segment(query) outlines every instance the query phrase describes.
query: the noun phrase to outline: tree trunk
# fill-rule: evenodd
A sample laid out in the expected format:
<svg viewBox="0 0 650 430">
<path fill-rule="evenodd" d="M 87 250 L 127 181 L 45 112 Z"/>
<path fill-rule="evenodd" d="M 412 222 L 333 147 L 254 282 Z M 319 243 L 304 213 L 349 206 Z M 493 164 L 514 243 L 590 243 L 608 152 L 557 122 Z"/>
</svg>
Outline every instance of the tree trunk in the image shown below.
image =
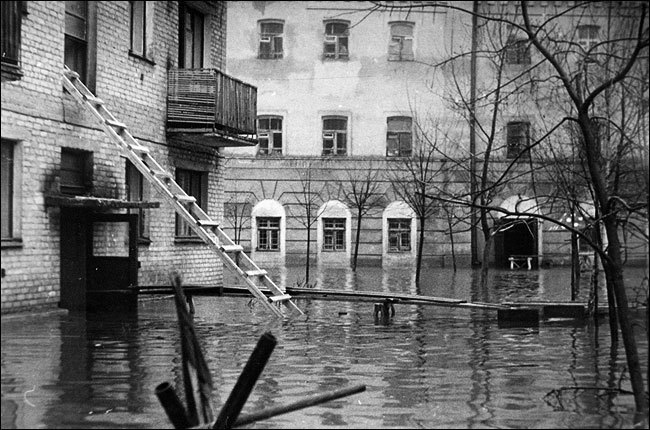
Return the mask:
<svg viewBox="0 0 650 430">
<path fill-rule="evenodd" d="M 420 229 L 419 236 L 417 256 L 416 263 L 416 271 L 415 284 L 419 289 L 420 283 L 420 274 L 421 270 L 423 249 L 425 220 L 424 217 L 419 217 L 419 225 Z"/>
<path fill-rule="evenodd" d="M 357 227 L 355 241 L 355 246 L 352 263 L 352 271 L 356 271 L 358 254 L 360 236 L 361 224 L 362 214 L 361 216 L 360 210 L 357 217 Z"/>
<path fill-rule="evenodd" d="M 306 252 L 305 281 L 305 285 L 306 287 L 309 282 L 310 270 L 310 254 L 311 228 L 309 223 L 308 221 L 307 230 L 307 248 Z"/>
</svg>

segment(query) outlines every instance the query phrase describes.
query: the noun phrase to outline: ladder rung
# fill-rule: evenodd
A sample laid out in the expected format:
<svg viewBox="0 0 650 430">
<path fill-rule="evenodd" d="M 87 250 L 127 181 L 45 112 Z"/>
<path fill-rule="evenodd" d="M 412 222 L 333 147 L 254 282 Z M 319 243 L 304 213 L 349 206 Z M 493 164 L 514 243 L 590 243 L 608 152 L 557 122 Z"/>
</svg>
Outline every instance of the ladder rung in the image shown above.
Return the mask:
<svg viewBox="0 0 650 430">
<path fill-rule="evenodd" d="M 132 151 L 141 153 L 149 153 L 150 151 L 148 147 L 137 145 L 131 145 L 130 148 Z"/>
<path fill-rule="evenodd" d="M 80 77 L 79 73 L 76 72 L 72 70 L 66 70 L 65 69 L 64 74 L 68 79 L 79 79 Z"/>
<path fill-rule="evenodd" d="M 154 173 L 152 174 L 158 178 L 168 180 L 173 179 L 173 175 L 169 172 L 165 171 L 160 171 L 156 172 L 152 172 Z"/>
<path fill-rule="evenodd" d="M 267 275 L 267 271 L 263 269 L 257 269 L 259 270 L 254 270 L 246 271 L 246 275 L 250 277 L 259 276 L 263 276 Z"/>
<path fill-rule="evenodd" d="M 85 100 L 92 103 L 96 105 L 103 105 L 104 103 L 102 99 L 95 97 L 91 95 L 83 95 L 84 99 Z"/>
<path fill-rule="evenodd" d="M 210 227 L 217 227 L 221 224 L 219 222 L 211 220 L 202 220 L 200 219 L 196 221 L 199 226 Z"/>
<path fill-rule="evenodd" d="M 273 303 L 290 300 L 291 298 L 292 297 L 288 294 L 281 294 L 283 295 L 272 296 L 268 297 L 269 302 Z"/>
<path fill-rule="evenodd" d="M 225 252 L 241 252 L 243 251 L 243 247 L 240 245 L 235 245 L 237 244 L 233 245 L 222 245 L 220 248 Z"/>
<path fill-rule="evenodd" d="M 111 119 L 106 119 L 105 122 L 107 125 L 118 128 L 125 129 L 127 128 L 126 125 L 117 121 L 109 120 Z"/>
<path fill-rule="evenodd" d="M 196 202 L 196 198 L 192 196 L 186 195 L 178 194 L 174 196 L 179 202 L 186 203 L 194 203 Z"/>
</svg>

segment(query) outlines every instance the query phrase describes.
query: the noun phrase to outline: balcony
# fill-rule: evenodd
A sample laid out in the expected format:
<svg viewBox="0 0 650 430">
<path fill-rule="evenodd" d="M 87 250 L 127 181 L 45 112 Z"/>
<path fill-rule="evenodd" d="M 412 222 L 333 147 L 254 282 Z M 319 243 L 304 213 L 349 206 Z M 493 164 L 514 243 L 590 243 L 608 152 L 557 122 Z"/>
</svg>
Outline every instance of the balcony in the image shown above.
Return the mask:
<svg viewBox="0 0 650 430">
<path fill-rule="evenodd" d="M 167 133 L 172 139 L 218 147 L 235 146 L 256 146 L 257 88 L 227 75 L 215 69 L 173 69 L 168 71 L 167 122 Z"/>
</svg>

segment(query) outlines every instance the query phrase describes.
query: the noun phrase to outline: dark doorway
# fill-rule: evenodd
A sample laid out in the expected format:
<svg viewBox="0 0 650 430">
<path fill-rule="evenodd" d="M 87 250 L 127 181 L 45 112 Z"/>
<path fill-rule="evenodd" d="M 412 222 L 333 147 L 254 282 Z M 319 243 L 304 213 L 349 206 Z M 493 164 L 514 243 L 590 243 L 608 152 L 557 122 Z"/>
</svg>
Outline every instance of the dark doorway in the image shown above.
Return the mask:
<svg viewBox="0 0 650 430">
<path fill-rule="evenodd" d="M 137 214 L 92 214 L 88 221 L 87 260 L 88 276 L 86 294 L 86 311 L 91 312 L 110 312 L 131 313 L 137 311 L 137 294 L 130 287 L 137 285 L 138 263 L 137 246 L 138 218 Z"/>
<path fill-rule="evenodd" d="M 60 220 L 60 254 L 61 258 L 60 267 L 60 307 L 72 311 L 86 311 L 86 290 L 87 280 L 86 269 L 87 261 L 86 257 L 88 228 L 87 211 L 71 208 L 61 207 Z"/>
<path fill-rule="evenodd" d="M 502 218 L 495 227 L 499 229 L 495 236 L 495 266 L 505 268 L 510 267 L 509 257 L 513 256 L 530 256 L 537 257 L 538 253 L 538 225 L 536 219 L 514 219 Z M 538 259 L 533 257 L 532 262 L 532 268 L 538 268 Z"/>
</svg>

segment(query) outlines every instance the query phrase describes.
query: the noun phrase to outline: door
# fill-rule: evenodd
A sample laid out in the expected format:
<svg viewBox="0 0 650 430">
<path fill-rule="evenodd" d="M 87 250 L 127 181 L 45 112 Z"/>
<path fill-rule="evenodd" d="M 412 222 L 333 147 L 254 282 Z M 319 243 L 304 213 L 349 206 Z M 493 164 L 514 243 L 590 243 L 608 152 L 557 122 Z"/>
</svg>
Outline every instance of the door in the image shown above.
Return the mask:
<svg viewBox="0 0 650 430">
<path fill-rule="evenodd" d="M 137 311 L 137 294 L 131 287 L 137 285 L 138 266 L 137 243 L 138 214 L 92 214 L 89 218 L 88 228 L 87 269 L 86 309 L 90 312 L 121 312 L 128 313 Z"/>
</svg>

